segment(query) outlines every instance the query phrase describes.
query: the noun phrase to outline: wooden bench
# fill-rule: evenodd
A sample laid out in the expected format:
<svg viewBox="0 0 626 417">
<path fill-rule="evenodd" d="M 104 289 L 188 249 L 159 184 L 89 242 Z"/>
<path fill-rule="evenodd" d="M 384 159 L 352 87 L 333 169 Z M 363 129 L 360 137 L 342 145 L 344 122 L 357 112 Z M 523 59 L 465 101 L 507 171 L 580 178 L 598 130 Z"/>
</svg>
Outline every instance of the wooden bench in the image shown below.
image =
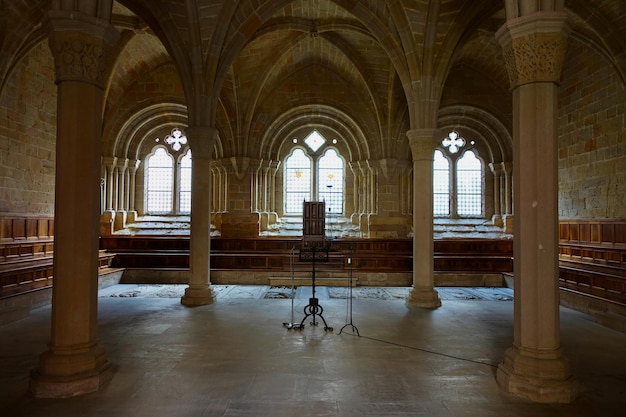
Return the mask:
<svg viewBox="0 0 626 417">
<path fill-rule="evenodd" d="M 53 279 L 53 255 L 46 255 L 22 256 L 18 258 L 14 258 L 0 262 L 0 299 L 26 293 L 33 291 L 51 287 Z M 99 251 L 99 268 L 103 269 L 110 266 L 115 255 L 104 251 Z"/>
</svg>

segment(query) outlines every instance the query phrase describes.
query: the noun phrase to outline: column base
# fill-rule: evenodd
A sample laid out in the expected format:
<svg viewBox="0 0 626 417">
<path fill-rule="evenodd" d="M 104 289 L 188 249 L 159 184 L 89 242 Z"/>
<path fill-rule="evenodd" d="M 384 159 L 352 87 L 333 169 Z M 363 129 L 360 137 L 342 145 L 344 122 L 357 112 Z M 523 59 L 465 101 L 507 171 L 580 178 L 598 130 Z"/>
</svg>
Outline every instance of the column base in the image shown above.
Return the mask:
<svg viewBox="0 0 626 417">
<path fill-rule="evenodd" d="M 202 288 L 193 288 L 189 287 L 185 289 L 185 293 L 181 299 L 181 304 L 190 307 L 205 305 L 214 303 L 216 299 L 211 287 L 209 286 Z"/>
<path fill-rule="evenodd" d="M 97 391 L 104 387 L 111 379 L 113 375 L 111 364 L 105 357 L 104 349 L 97 346 L 85 352 L 74 354 L 59 354 L 49 351 L 42 354 L 40 367 L 31 372 L 30 385 L 30 390 L 35 398 L 68 398 Z"/>
<path fill-rule="evenodd" d="M 438 295 L 438 292 L 434 289 L 420 289 L 413 287 L 408 296 L 406 300 L 406 306 L 411 307 L 433 309 L 437 308 L 441 306 L 441 301 Z"/>
<path fill-rule="evenodd" d="M 571 374 L 569 362 L 563 355 L 561 349 L 546 352 L 523 349 L 513 346 L 506 351 L 504 363 L 499 364 L 496 377 L 497 382 L 502 389 L 511 394 L 541 403 L 571 403 L 577 398 L 580 392 L 580 387 L 577 380 Z"/>
</svg>

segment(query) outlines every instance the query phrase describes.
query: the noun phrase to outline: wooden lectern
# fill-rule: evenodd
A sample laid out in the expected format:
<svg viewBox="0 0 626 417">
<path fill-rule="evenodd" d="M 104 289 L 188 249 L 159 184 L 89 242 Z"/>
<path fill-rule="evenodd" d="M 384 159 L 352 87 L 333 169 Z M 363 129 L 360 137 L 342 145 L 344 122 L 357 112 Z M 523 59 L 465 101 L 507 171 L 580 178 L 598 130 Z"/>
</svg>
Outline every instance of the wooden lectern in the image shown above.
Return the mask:
<svg viewBox="0 0 626 417">
<path fill-rule="evenodd" d="M 305 202 L 303 204 L 303 249 L 309 249 L 314 247 L 319 248 L 324 248 L 326 243 L 325 232 L 325 202 Z"/>
</svg>

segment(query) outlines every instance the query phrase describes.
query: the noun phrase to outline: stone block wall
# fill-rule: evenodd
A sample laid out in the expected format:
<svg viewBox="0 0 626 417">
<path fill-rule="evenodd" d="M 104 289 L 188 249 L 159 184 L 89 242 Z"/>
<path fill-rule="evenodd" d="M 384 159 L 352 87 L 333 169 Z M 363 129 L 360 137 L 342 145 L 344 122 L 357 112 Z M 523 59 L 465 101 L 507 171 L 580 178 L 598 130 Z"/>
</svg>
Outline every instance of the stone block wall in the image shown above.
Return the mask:
<svg viewBox="0 0 626 417">
<path fill-rule="evenodd" d="M 53 59 L 46 43 L 42 42 L 25 55 L 12 71 L 0 92 L 0 213 L 47 214 L 54 214 L 56 119 L 56 90 Z"/>
<path fill-rule="evenodd" d="M 563 71 L 559 94 L 559 213 L 561 219 L 590 218 L 626 218 L 626 133 L 624 115 L 626 111 L 626 86 L 613 66 L 601 54 L 574 39 L 570 39 L 570 45 Z"/>
</svg>

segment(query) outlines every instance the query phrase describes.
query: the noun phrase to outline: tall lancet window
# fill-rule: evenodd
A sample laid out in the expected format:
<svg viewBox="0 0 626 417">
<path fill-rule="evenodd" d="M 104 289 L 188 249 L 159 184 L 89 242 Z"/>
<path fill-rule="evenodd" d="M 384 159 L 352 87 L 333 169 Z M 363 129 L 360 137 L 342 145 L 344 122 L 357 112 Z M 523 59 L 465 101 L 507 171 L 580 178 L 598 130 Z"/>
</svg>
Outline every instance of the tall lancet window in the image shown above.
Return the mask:
<svg viewBox="0 0 626 417">
<path fill-rule="evenodd" d="M 192 155 L 187 143 L 187 138 L 180 129 L 175 128 L 164 139 L 154 138 L 157 144 L 149 155 L 145 157 L 144 172 L 144 214 L 151 215 L 188 215 L 191 211 L 191 187 Z"/>
<path fill-rule="evenodd" d="M 434 152 L 433 167 L 433 215 L 439 217 L 457 217 L 476 218 L 484 216 L 484 197 L 483 174 L 484 166 L 474 146 L 476 141 L 467 142 L 455 131 L 453 131 L 441 141 L 442 148 L 438 149 Z"/>
<path fill-rule="evenodd" d="M 191 150 L 190 148 L 180 160 L 180 169 L 179 192 L 179 214 L 189 214 L 191 211 L 191 181 L 192 165 Z"/>
<path fill-rule="evenodd" d="M 440 150 L 436 150 L 434 154 L 433 169 L 433 212 L 434 216 L 450 216 L 450 165 L 449 161 Z"/>
<path fill-rule="evenodd" d="M 285 214 L 302 214 L 303 201 L 308 201 L 311 197 L 311 161 L 302 148 L 295 148 L 291 154 L 286 158 L 284 176 L 285 181 L 284 196 Z"/>
<path fill-rule="evenodd" d="M 174 162 L 172 158 L 164 147 L 159 146 L 147 159 L 146 164 L 145 180 L 146 186 L 146 211 L 150 214 L 168 214 L 172 212 L 173 194 L 173 186 Z"/>
<path fill-rule="evenodd" d="M 476 217 L 483 215 L 482 198 L 483 193 L 482 180 L 482 162 L 472 150 L 467 150 L 457 162 L 457 212 L 459 216 Z"/>
<path fill-rule="evenodd" d="M 325 201 L 327 213 L 335 215 L 342 215 L 344 210 L 345 186 L 345 163 L 339 152 L 333 145 L 337 144 L 339 140 L 335 139 L 330 141 L 323 137 L 317 130 L 313 130 L 301 141 L 304 145 L 299 145 L 300 141 L 297 137 L 292 140 L 295 145 L 290 155 L 285 159 L 284 178 L 284 210 L 286 215 L 302 215 L 303 201 Z"/>
<path fill-rule="evenodd" d="M 343 198 L 344 170 L 343 161 L 335 149 L 328 149 L 318 161 L 318 199 L 326 202 L 326 209 L 328 213 L 335 214 L 343 214 Z"/>
</svg>

